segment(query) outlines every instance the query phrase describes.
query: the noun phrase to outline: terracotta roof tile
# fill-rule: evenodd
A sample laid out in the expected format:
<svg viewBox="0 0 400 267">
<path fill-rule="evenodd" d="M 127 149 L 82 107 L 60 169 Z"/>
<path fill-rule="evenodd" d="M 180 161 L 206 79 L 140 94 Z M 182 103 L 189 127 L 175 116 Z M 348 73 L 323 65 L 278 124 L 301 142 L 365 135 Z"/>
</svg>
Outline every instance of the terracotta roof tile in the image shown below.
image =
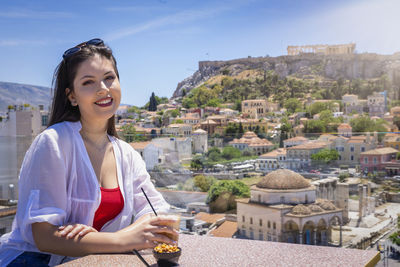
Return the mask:
<svg viewBox="0 0 400 267">
<path fill-rule="evenodd" d="M 386 154 L 395 153 L 399 152 L 399 151 L 391 147 L 383 147 L 385 148 L 380 148 L 367 151 L 366 152 L 362 152 L 361 155 L 382 155 Z"/>
<path fill-rule="evenodd" d="M 211 236 L 220 237 L 231 237 L 236 233 L 237 229 L 237 222 L 227 221 L 225 221 L 217 228 L 211 231 L 210 234 Z"/>
<path fill-rule="evenodd" d="M 216 213 L 214 214 L 207 213 L 203 212 L 199 212 L 199 213 L 195 215 L 195 219 L 201 220 L 206 222 L 212 224 L 221 219 L 225 217 L 225 214 Z"/>
<path fill-rule="evenodd" d="M 128 143 L 135 149 L 143 149 L 152 142 L 148 141 L 145 141 L 147 142 L 136 142 Z"/>
</svg>

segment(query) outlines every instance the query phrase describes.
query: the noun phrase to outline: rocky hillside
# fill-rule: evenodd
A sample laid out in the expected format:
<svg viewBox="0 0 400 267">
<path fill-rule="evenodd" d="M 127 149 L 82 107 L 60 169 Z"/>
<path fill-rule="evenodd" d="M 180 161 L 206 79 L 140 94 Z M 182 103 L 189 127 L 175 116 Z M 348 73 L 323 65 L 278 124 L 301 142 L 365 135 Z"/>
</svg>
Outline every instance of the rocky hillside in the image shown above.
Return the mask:
<svg viewBox="0 0 400 267">
<path fill-rule="evenodd" d="M 8 105 L 15 105 L 27 103 L 36 106 L 40 104 L 44 105 L 47 108 L 50 104 L 50 88 L 46 87 L 32 85 L 12 83 L 6 82 L 0 82 L 0 111 L 4 111 L 7 110 Z"/>
<path fill-rule="evenodd" d="M 308 80 L 315 80 L 322 83 L 340 79 L 349 80 L 354 80 L 358 79 L 365 80 L 377 79 L 383 76 L 387 77 L 392 86 L 396 88 L 400 88 L 400 53 L 396 53 L 392 55 L 382 55 L 367 53 L 362 54 L 344 55 L 330 55 L 330 56 L 311 54 L 304 54 L 296 56 L 263 57 L 238 59 L 226 61 L 203 61 L 199 62 L 199 70 L 178 84 L 172 97 L 179 97 L 205 82 L 212 80 L 221 75 L 233 76 L 233 78 L 237 78 L 245 71 L 253 70 L 257 73 L 262 73 L 266 71 L 272 71 L 282 79 L 286 77 L 298 78 Z"/>
</svg>

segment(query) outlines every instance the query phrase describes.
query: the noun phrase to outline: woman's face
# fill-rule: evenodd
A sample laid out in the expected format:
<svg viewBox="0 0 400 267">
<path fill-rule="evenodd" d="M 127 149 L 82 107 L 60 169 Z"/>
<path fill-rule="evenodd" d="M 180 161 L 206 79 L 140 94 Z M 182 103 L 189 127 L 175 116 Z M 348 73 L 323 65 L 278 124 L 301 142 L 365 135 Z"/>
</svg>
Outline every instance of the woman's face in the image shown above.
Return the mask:
<svg viewBox="0 0 400 267">
<path fill-rule="evenodd" d="M 77 70 L 75 78 L 73 82 L 74 90 L 69 96 L 69 99 L 73 105 L 77 104 L 81 114 L 81 120 L 93 122 L 96 121 L 106 121 L 114 115 L 120 103 L 121 95 L 121 90 L 118 77 L 115 72 L 113 65 L 111 61 L 97 54 L 94 55 L 94 56 L 81 63 Z M 68 92 L 69 88 L 65 90 Z"/>
</svg>

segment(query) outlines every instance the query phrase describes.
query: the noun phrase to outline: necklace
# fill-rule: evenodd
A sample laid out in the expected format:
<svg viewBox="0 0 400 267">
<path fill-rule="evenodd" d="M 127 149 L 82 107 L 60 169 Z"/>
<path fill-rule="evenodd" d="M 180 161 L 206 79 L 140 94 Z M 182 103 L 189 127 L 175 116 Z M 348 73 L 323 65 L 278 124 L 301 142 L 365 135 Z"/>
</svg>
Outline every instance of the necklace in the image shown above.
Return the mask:
<svg viewBox="0 0 400 267">
<path fill-rule="evenodd" d="M 99 152 L 100 152 L 104 151 L 107 147 L 109 143 L 108 137 L 106 136 L 105 135 L 105 139 L 102 137 L 98 138 L 98 140 L 94 140 L 90 138 L 82 131 L 81 130 L 81 135 L 84 142 L 86 146 L 90 146 L 89 147 L 94 149 Z"/>
</svg>

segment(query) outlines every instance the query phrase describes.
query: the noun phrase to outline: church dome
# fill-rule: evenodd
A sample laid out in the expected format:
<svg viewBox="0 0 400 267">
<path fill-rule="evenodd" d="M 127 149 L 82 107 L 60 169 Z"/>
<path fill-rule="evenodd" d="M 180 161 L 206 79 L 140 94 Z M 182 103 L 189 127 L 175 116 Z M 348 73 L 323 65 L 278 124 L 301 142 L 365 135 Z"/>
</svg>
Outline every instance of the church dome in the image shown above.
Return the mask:
<svg viewBox="0 0 400 267">
<path fill-rule="evenodd" d="M 303 176 L 293 171 L 286 169 L 279 169 L 269 173 L 256 185 L 258 188 L 269 189 L 287 190 L 288 189 L 302 189 L 307 188 L 311 186 L 310 182 L 306 180 Z"/>
<path fill-rule="evenodd" d="M 324 210 L 335 210 L 336 208 L 334 204 L 330 201 L 326 199 L 317 199 L 316 204 L 322 208 Z"/>
<path fill-rule="evenodd" d="M 292 209 L 291 213 L 297 215 L 308 215 L 312 213 L 309 207 L 306 206 L 302 204 L 299 204 L 292 208 Z"/>
<path fill-rule="evenodd" d="M 312 204 L 308 206 L 311 211 L 314 212 L 323 212 L 324 210 L 319 206 L 315 204 Z"/>
</svg>

